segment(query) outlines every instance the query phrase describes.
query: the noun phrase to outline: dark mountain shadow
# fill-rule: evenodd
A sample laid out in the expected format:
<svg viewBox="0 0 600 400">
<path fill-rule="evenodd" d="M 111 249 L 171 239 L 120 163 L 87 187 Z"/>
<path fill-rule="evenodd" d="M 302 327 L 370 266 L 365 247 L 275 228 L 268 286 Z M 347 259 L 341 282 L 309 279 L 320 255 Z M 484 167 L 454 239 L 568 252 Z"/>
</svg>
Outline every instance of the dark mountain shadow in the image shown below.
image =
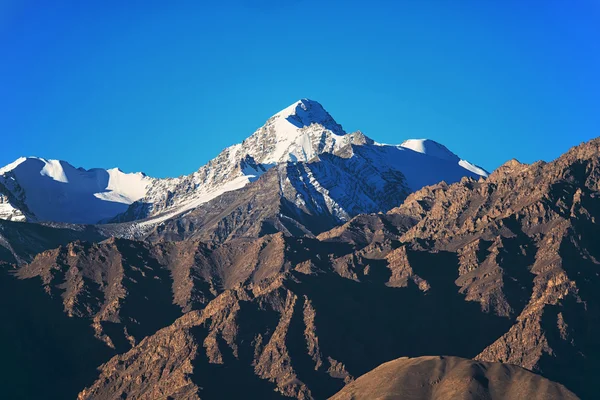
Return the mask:
<svg viewBox="0 0 600 400">
<path fill-rule="evenodd" d="M 13 254 L 8 248 L 1 246 L 0 247 L 0 265 L 5 264 L 16 264 L 19 262 L 18 261 Z"/>
<path fill-rule="evenodd" d="M 115 348 L 115 352 L 118 354 L 122 354 L 128 351 L 132 348 L 131 343 L 126 336 L 123 328 L 123 324 L 109 321 L 101 321 L 100 323 L 103 331 L 110 339 Z"/>
<path fill-rule="evenodd" d="M 600 226 L 593 220 L 586 217 L 586 212 L 592 215 L 600 215 L 600 200 L 595 193 L 584 191 L 581 202 L 576 211 L 585 210 L 583 214 L 571 219 L 572 229 L 568 238 L 563 240 L 559 252 L 562 259 L 562 266 L 570 279 L 576 282 L 578 299 L 570 295 L 560 300 L 557 305 L 546 305 L 541 323 L 550 347 L 554 350 L 552 355 L 544 354 L 538 363 L 541 374 L 564 385 L 583 399 L 596 399 L 600 389 L 600 382 L 597 378 L 600 362 L 600 288 Z"/>
<path fill-rule="evenodd" d="M 16 222 L 0 220 L 0 237 L 3 237 L 10 246 L 10 250 L 0 244 L 0 249 L 6 248 L 8 252 L 4 251 L 0 253 L 0 261 L 11 263 L 30 262 L 34 256 L 46 250 L 53 249 L 71 242 L 78 240 L 93 242 L 98 242 L 106 238 L 94 226 L 79 226 L 75 228 L 46 226 L 41 224 L 21 222 Z M 9 251 L 12 256 L 7 256 Z"/>
<path fill-rule="evenodd" d="M 513 315 L 519 315 L 530 300 L 533 288 L 533 279 L 535 275 L 529 271 L 535 260 L 537 248 L 533 240 L 528 237 L 521 229 L 520 225 L 514 216 L 510 218 L 503 219 L 504 225 L 512 231 L 516 236 L 512 238 L 502 238 L 502 247 L 497 257 L 497 262 L 503 270 L 503 292 L 507 301 L 513 310 Z"/>
<path fill-rule="evenodd" d="M 190 330 L 199 345 L 199 351 L 192 363 L 194 372 L 191 378 L 193 382 L 201 388 L 200 397 L 208 399 L 240 399 L 245 398 L 277 400 L 287 398 L 274 391 L 276 386 L 267 380 L 263 380 L 256 376 L 252 362 L 254 356 L 252 344 L 254 340 L 256 332 L 261 332 L 265 335 L 263 343 L 267 342 L 270 334 L 274 331 L 278 321 L 278 316 L 275 312 L 262 310 L 248 303 L 240 302 L 242 309 L 240 313 L 238 342 L 242 344 L 239 348 L 239 353 L 236 358 L 231 349 L 221 336 L 217 334 L 217 343 L 223 358 L 223 364 L 210 363 L 202 346 L 202 342 L 209 332 L 206 326 L 210 325 L 210 320 L 205 322 L 204 326 L 196 326 Z"/>
<path fill-rule="evenodd" d="M 0 352 L 2 359 L 0 366 L 0 390 L 4 399 L 73 399 L 85 387 L 92 384 L 98 374 L 96 368 L 114 355 L 114 351 L 109 348 L 102 342 L 96 339 L 87 319 L 70 318 L 64 313 L 60 299 L 49 299 L 47 294 L 43 291 L 41 281 L 37 279 L 19 280 L 2 270 L 0 274 L 0 319 Z"/>
<path fill-rule="evenodd" d="M 432 287 L 424 294 L 412 283 L 406 288 L 393 288 L 370 282 L 357 282 L 331 274 L 317 276 L 296 274 L 296 280 L 287 283 L 297 295 L 306 295 L 316 310 L 315 322 L 320 347 L 323 353 L 344 364 L 351 375 L 360 376 L 384 362 L 403 356 L 415 357 L 426 355 L 453 355 L 471 358 L 475 356 L 509 329 L 511 320 L 482 312 L 479 303 L 465 301 L 454 282 L 458 275 L 458 261 L 454 253 L 430 253 L 410 251 L 409 258 L 415 272 L 429 282 Z M 315 379 L 316 386 L 310 388 L 331 396 L 331 387 Z M 314 363 L 305 360 L 306 365 L 295 366 L 301 371 L 314 370 Z"/>
<path fill-rule="evenodd" d="M 594 304 L 591 309 L 587 309 L 586 304 L 578 302 L 573 297 L 566 297 L 556 305 L 546 305 L 542 313 L 541 326 L 553 354 L 543 353 L 537 364 L 538 371 L 541 375 L 564 385 L 583 399 L 595 399 L 600 389 L 600 384 L 597 379 L 600 360 L 600 351 L 597 338 L 600 333 L 598 304 Z M 565 325 L 561 327 L 557 326 L 557 321 L 563 321 Z"/>
<path fill-rule="evenodd" d="M 122 301 L 120 315 L 127 329 L 127 333 L 132 336 L 138 341 L 154 333 L 158 330 L 169 325 L 182 315 L 181 309 L 173 303 L 172 280 L 169 270 L 161 266 L 150 254 L 146 246 L 137 242 L 119 241 L 117 245 L 121 254 L 125 276 L 123 280 L 123 285 L 129 294 Z"/>
<path fill-rule="evenodd" d="M 127 209 L 120 213 L 110 218 L 99 221 L 100 224 L 115 224 L 129 222 L 137 220 L 142 216 L 149 215 L 152 210 L 154 206 L 152 203 L 148 203 L 141 200 L 138 200 L 129 205 Z"/>
<path fill-rule="evenodd" d="M 288 250 L 286 253 L 286 258 L 292 265 L 296 265 L 311 260 L 320 265 L 324 266 L 328 265 L 328 260 L 346 255 L 352 252 L 354 248 L 351 244 L 342 242 L 324 242 L 317 239 L 305 237 L 291 237 L 286 239 Z"/>
<path fill-rule="evenodd" d="M 70 308 L 73 315 L 77 317 L 88 316 L 98 313 L 105 301 L 105 296 L 100 284 L 84 275 L 81 278 L 85 289 L 78 292 L 76 300 Z M 58 299 L 66 295 L 69 290 L 69 272 L 71 272 L 71 266 L 65 261 L 64 257 L 56 257 L 56 268 L 52 268 L 51 279 L 45 289 L 51 298 Z M 92 244 L 88 242 L 77 242 L 82 247 L 84 252 L 90 252 Z M 20 270 L 16 275 L 22 278 L 28 278 L 32 275 L 21 275 L 24 270 Z M 52 301 L 49 297 L 48 301 Z"/>
<path fill-rule="evenodd" d="M 285 343 L 291 360 L 292 365 L 297 374 L 299 379 L 310 388 L 312 396 L 317 399 L 324 399 L 339 391 L 344 385 L 343 379 L 334 379 L 325 371 L 329 363 L 324 359 L 324 364 L 317 370 L 315 361 L 307 351 L 307 343 L 305 335 L 306 324 L 303 318 L 303 309 L 307 300 L 302 300 L 296 302 Z"/>
</svg>

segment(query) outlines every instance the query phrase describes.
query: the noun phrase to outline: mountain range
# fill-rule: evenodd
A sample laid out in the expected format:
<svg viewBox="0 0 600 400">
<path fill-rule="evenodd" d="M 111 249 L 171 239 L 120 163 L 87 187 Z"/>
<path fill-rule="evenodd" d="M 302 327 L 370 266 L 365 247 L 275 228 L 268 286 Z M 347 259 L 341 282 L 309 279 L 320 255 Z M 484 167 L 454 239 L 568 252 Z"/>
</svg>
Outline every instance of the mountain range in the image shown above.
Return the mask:
<svg viewBox="0 0 600 400">
<path fill-rule="evenodd" d="M 360 132 L 346 133 L 317 102 L 304 99 L 277 113 L 243 143 L 227 148 L 192 175 L 162 180 L 118 170 L 81 170 L 61 161 L 24 157 L 0 170 L 0 295 L 5 306 L 1 308 L 0 347 L 4 356 L 0 386 L 9 398 L 150 399 L 278 398 L 325 399 L 411 398 L 440 399 L 595 398 L 600 388 L 595 378 L 600 360 L 599 261 L 596 218 L 600 218 L 600 138 L 578 145 L 553 162 L 527 165 L 512 159 L 490 174 L 430 140 L 410 139 L 399 145 L 381 145 Z"/>
<path fill-rule="evenodd" d="M 229 147 L 194 173 L 177 178 L 159 179 L 149 177 L 142 173 L 127 174 L 117 169 L 90 169 L 75 168 L 67 162 L 34 157 L 22 158 L 0 169 L 1 219 L 87 224 L 142 221 L 131 225 L 141 230 L 154 226 L 206 203 L 225 193 L 239 189 L 256 180 L 268 170 L 277 167 L 282 195 L 296 207 L 312 213 L 326 214 L 337 221 L 344 221 L 359 213 L 385 211 L 398 203 L 407 193 L 440 181 L 454 182 L 465 176 L 488 176 L 486 171 L 463 160 L 438 143 L 428 140 L 408 140 L 398 146 L 384 145 L 375 142 L 359 132 L 347 134 L 317 102 L 305 99 L 293 104 L 273 116 L 263 126 L 241 143 Z"/>
</svg>

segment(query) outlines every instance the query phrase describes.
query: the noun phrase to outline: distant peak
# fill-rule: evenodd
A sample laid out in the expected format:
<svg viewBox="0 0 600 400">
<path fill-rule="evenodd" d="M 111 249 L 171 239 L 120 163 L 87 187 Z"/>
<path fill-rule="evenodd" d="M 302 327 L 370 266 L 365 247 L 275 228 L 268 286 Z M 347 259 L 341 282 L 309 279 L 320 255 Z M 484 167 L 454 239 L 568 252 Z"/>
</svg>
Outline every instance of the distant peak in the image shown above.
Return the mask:
<svg viewBox="0 0 600 400">
<path fill-rule="evenodd" d="M 126 173 L 117 167 L 109 169 L 99 168 L 94 168 L 88 169 L 81 167 L 76 167 L 64 160 L 52 159 L 47 159 L 42 157 L 32 156 L 28 156 L 26 157 L 21 157 L 9 164 L 3 167 L 0 167 L 0 175 L 18 169 L 39 170 L 41 175 L 45 175 L 47 171 L 78 171 L 84 173 L 91 173 L 112 172 L 123 175 L 136 175 L 147 176 L 144 172 Z"/>
<path fill-rule="evenodd" d="M 400 147 L 406 148 L 426 155 L 442 159 L 453 161 L 459 161 L 460 158 L 443 145 L 435 141 L 428 139 L 408 139 L 401 144 Z"/>
<path fill-rule="evenodd" d="M 54 167 L 59 167 L 64 164 L 71 165 L 63 161 L 59 160 L 47 159 L 41 157 L 31 156 L 26 157 L 21 157 L 9 164 L 1 168 L 0 169 L 0 175 L 14 170 L 18 168 L 43 168 L 46 166 L 50 165 Z"/>
<path fill-rule="evenodd" d="M 303 110 L 315 109 L 319 109 L 326 112 L 323 107 L 319 102 L 305 98 L 303 98 L 293 103 L 276 114 L 276 116 L 287 117 L 287 116 L 296 114 L 296 113 L 299 108 Z"/>
<path fill-rule="evenodd" d="M 517 172 L 522 170 L 528 167 L 528 164 L 521 163 L 521 162 L 514 158 L 507 161 L 496 169 L 494 172 L 494 175 L 510 173 Z"/>
<path fill-rule="evenodd" d="M 326 112 L 323 106 L 317 101 L 305 98 L 299 100 L 295 103 L 297 107 L 299 107 L 303 109 L 303 110 L 316 109 L 323 110 L 321 111 Z"/>
<path fill-rule="evenodd" d="M 504 163 L 499 167 L 516 168 L 520 167 L 524 165 L 526 165 L 514 158 L 512 158 Z"/>
<path fill-rule="evenodd" d="M 338 124 L 319 102 L 305 98 L 297 101 L 276 114 L 273 118 L 283 118 L 296 127 L 300 128 L 314 124 L 318 124 L 338 135 L 345 135 L 345 132 L 340 124 Z"/>
<path fill-rule="evenodd" d="M 253 156 L 257 163 L 268 164 L 289 161 L 308 161 L 321 152 L 332 151 L 344 145 L 348 139 L 344 130 L 321 105 L 316 101 L 305 98 L 297 101 L 280 111 L 267 120 L 265 124 L 242 142 L 240 148 L 243 153 Z"/>
</svg>

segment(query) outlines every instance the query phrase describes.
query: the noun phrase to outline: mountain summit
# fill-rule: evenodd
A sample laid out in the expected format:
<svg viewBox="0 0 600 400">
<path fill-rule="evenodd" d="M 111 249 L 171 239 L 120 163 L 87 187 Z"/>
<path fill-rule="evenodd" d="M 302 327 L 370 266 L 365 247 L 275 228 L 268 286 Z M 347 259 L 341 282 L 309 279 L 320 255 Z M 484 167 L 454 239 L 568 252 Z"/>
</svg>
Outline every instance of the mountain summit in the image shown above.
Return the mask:
<svg viewBox="0 0 600 400">
<path fill-rule="evenodd" d="M 252 156 L 255 161 L 264 164 L 272 164 L 280 162 L 289 162 L 308 161 L 319 154 L 326 152 L 332 152 L 352 142 L 353 136 L 346 135 L 344 130 L 318 102 L 306 99 L 302 99 L 292 104 L 268 119 L 264 125 L 240 144 L 232 147 L 236 153 Z"/>
<path fill-rule="evenodd" d="M 340 136 L 346 134 L 341 125 L 339 125 L 323 107 L 319 102 L 307 99 L 301 99 L 273 116 L 272 118 L 284 118 L 293 125 L 299 128 L 307 127 L 313 124 L 318 124 Z"/>
<path fill-rule="evenodd" d="M 313 100 L 302 99 L 276 113 L 243 142 L 229 147 L 194 173 L 177 178 L 156 179 L 140 174 L 125 174 L 118 170 L 78 169 L 63 161 L 30 158 L 20 166 L 17 162 L 0 170 L 0 219 L 82 223 L 146 221 L 135 223 L 133 231 L 145 230 L 210 201 L 227 192 L 237 190 L 258 179 L 273 166 L 282 166 L 281 184 L 271 190 L 281 191 L 288 182 L 295 188 L 287 193 L 292 204 L 314 204 L 314 212 L 331 214 L 334 221 L 344 221 L 358 213 L 384 211 L 399 204 L 409 192 L 443 180 L 449 183 L 460 180 L 464 176 L 487 176 L 487 172 L 459 158 L 442 145 L 429 140 L 409 140 L 398 146 L 379 144 L 359 132 L 347 133 L 319 103 Z M 286 171 L 295 170 L 295 176 L 288 176 Z M 298 163 L 311 164 L 302 168 Z"/>
<path fill-rule="evenodd" d="M 179 178 L 162 180 L 153 186 L 144 198 L 133 204 L 127 212 L 113 220 L 119 222 L 146 219 L 135 226 L 145 229 L 204 204 L 232 190 L 237 190 L 258 179 L 268 170 L 277 165 L 280 184 L 270 189 L 282 194 L 291 203 L 301 208 L 303 214 L 328 214 L 337 224 L 359 213 L 385 211 L 401 202 L 407 193 L 441 181 L 454 182 L 465 176 L 478 177 L 487 176 L 487 172 L 457 157 L 440 158 L 438 153 L 432 154 L 407 147 L 379 144 L 360 132 L 346 133 L 321 104 L 313 100 L 302 99 L 285 108 L 268 119 L 263 126 L 242 142 L 224 149 L 219 155 L 193 174 Z M 451 154 L 443 145 L 428 140 L 425 146 L 442 148 Z"/>
</svg>

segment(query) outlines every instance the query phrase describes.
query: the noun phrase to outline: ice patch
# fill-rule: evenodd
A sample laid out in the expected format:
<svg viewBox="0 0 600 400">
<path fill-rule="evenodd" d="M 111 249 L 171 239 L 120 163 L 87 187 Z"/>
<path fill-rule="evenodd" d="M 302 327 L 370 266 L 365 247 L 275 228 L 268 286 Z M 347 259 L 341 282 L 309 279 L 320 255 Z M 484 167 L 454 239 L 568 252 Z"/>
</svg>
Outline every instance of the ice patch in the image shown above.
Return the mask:
<svg viewBox="0 0 600 400">
<path fill-rule="evenodd" d="M 55 160 L 49 160 L 39 159 L 45 163 L 45 164 L 40 172 L 40 175 L 49 177 L 54 180 L 58 182 L 69 183 L 68 179 L 62 166 L 61 161 Z"/>
<path fill-rule="evenodd" d="M 457 155 L 453 153 L 441 144 L 429 139 L 409 139 L 405 141 L 399 146 L 430 156 L 446 160 L 454 161 L 458 162 L 460 159 Z"/>
<path fill-rule="evenodd" d="M 487 177 L 489 174 L 486 170 L 467 161 L 461 159 L 458 164 L 464 168 L 478 175 L 485 177 Z"/>
</svg>

